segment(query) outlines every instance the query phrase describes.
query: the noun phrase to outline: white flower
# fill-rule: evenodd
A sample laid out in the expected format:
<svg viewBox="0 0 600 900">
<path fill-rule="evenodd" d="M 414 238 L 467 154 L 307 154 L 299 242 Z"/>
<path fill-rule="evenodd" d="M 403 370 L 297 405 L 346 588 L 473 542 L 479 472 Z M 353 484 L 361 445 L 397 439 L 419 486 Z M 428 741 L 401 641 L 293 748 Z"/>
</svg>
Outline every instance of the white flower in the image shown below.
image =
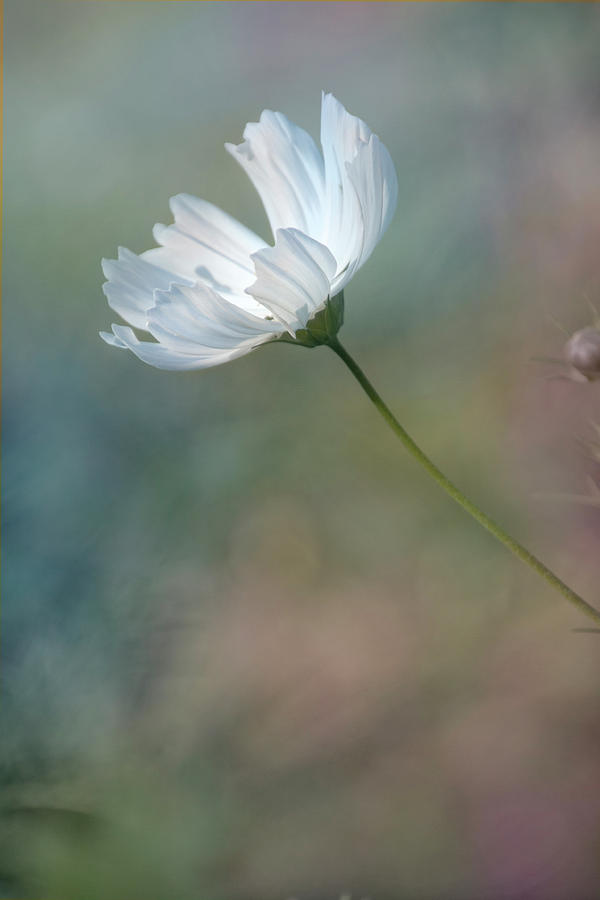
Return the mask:
<svg viewBox="0 0 600 900">
<path fill-rule="evenodd" d="M 171 226 L 156 225 L 152 234 L 160 247 L 136 255 L 120 247 L 117 260 L 103 260 L 103 270 L 108 280 L 103 288 L 111 307 L 135 328 L 149 332 L 155 341 L 140 341 L 131 327 L 114 324 L 112 334 L 100 333 L 107 343 L 130 350 L 140 359 L 158 368 L 178 370 L 201 368 L 224 363 L 276 338 L 298 336 L 343 288 L 370 255 L 392 219 L 397 197 L 397 178 L 388 150 L 361 120 L 349 114 L 331 94 L 323 94 L 321 117 L 322 156 L 311 136 L 280 113 L 265 109 L 258 122 L 246 125 L 243 143 L 225 147 L 249 175 L 263 202 L 275 240 L 273 247 L 227 214 L 208 202 L 181 193 L 169 202 L 175 221 Z"/>
</svg>

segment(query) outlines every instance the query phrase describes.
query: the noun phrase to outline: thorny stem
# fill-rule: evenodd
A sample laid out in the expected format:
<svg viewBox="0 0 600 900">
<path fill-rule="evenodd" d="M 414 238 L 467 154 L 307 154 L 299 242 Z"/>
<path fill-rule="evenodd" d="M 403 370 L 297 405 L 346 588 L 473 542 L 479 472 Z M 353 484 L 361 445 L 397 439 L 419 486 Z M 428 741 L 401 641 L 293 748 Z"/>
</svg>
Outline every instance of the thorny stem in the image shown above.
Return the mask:
<svg viewBox="0 0 600 900">
<path fill-rule="evenodd" d="M 398 421 L 375 389 L 362 370 L 341 344 L 336 336 L 329 339 L 328 344 L 349 369 L 379 412 L 409 452 L 425 469 L 438 484 L 448 494 L 484 528 L 488 531 L 521 560 L 534 570 L 576 607 L 596 623 L 600 625 L 600 613 L 564 583 L 549 569 L 490 518 L 462 493 L 425 454 Z"/>
</svg>

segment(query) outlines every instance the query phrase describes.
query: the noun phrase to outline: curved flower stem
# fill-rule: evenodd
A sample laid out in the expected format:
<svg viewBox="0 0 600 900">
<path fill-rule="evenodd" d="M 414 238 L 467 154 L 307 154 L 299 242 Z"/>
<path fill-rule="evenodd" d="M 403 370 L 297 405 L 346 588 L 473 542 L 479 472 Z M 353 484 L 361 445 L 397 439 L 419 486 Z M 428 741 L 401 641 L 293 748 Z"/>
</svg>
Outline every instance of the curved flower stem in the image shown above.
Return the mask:
<svg viewBox="0 0 600 900">
<path fill-rule="evenodd" d="M 595 622 L 600 625 L 600 613 L 559 579 L 556 575 L 483 512 L 458 489 L 423 452 L 397 420 L 359 366 L 340 343 L 337 337 L 333 337 L 327 343 L 346 365 L 352 373 L 376 408 L 413 457 L 422 465 L 433 479 L 465 510 L 482 526 L 492 534 L 522 561 L 526 563 L 576 607 Z"/>
</svg>

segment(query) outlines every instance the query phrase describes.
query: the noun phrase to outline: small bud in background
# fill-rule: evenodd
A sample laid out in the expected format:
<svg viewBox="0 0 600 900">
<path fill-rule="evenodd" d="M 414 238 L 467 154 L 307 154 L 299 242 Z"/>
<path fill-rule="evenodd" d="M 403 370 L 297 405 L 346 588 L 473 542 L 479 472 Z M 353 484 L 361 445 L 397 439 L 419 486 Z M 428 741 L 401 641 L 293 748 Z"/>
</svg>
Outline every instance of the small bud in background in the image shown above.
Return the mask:
<svg viewBox="0 0 600 900">
<path fill-rule="evenodd" d="M 564 352 L 564 358 L 576 373 L 589 381 L 600 379 L 600 330 L 593 327 L 586 327 L 574 333 L 565 345 Z"/>
</svg>

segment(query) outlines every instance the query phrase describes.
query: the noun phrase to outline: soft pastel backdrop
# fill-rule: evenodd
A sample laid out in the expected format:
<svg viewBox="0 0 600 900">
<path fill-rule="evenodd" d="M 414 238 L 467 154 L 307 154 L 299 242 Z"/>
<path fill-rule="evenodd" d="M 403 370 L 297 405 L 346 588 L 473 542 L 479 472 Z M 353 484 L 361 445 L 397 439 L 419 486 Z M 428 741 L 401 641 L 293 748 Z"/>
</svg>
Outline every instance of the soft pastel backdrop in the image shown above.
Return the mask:
<svg viewBox="0 0 600 900">
<path fill-rule="evenodd" d="M 268 237 L 266 219 L 252 186 L 224 149 L 263 108 L 278 109 L 318 136 L 320 90 L 331 90 L 382 137 L 396 163 L 400 188 L 397 214 L 383 242 L 347 290 L 343 339 L 410 431 L 457 482 L 589 599 L 598 604 L 600 509 L 568 498 L 590 495 L 586 479 L 600 474 L 587 442 L 600 418 L 600 387 L 547 378 L 561 369 L 534 359 L 560 356 L 564 335 L 592 319 L 585 297 L 600 308 L 600 9 L 597 4 L 81 2 L 65 0 L 5 0 L 4 286 L 4 502 L 1 894 L 63 900 L 251 900 L 340 897 L 588 900 L 600 876 L 600 634 L 573 631 L 587 622 L 454 507 L 403 452 L 332 352 L 276 346 L 203 374 L 162 373 L 104 345 L 96 334 L 116 319 L 102 298 L 100 257 L 152 247 L 152 223 L 169 220 L 168 197 L 183 190 L 208 198 Z"/>
</svg>

